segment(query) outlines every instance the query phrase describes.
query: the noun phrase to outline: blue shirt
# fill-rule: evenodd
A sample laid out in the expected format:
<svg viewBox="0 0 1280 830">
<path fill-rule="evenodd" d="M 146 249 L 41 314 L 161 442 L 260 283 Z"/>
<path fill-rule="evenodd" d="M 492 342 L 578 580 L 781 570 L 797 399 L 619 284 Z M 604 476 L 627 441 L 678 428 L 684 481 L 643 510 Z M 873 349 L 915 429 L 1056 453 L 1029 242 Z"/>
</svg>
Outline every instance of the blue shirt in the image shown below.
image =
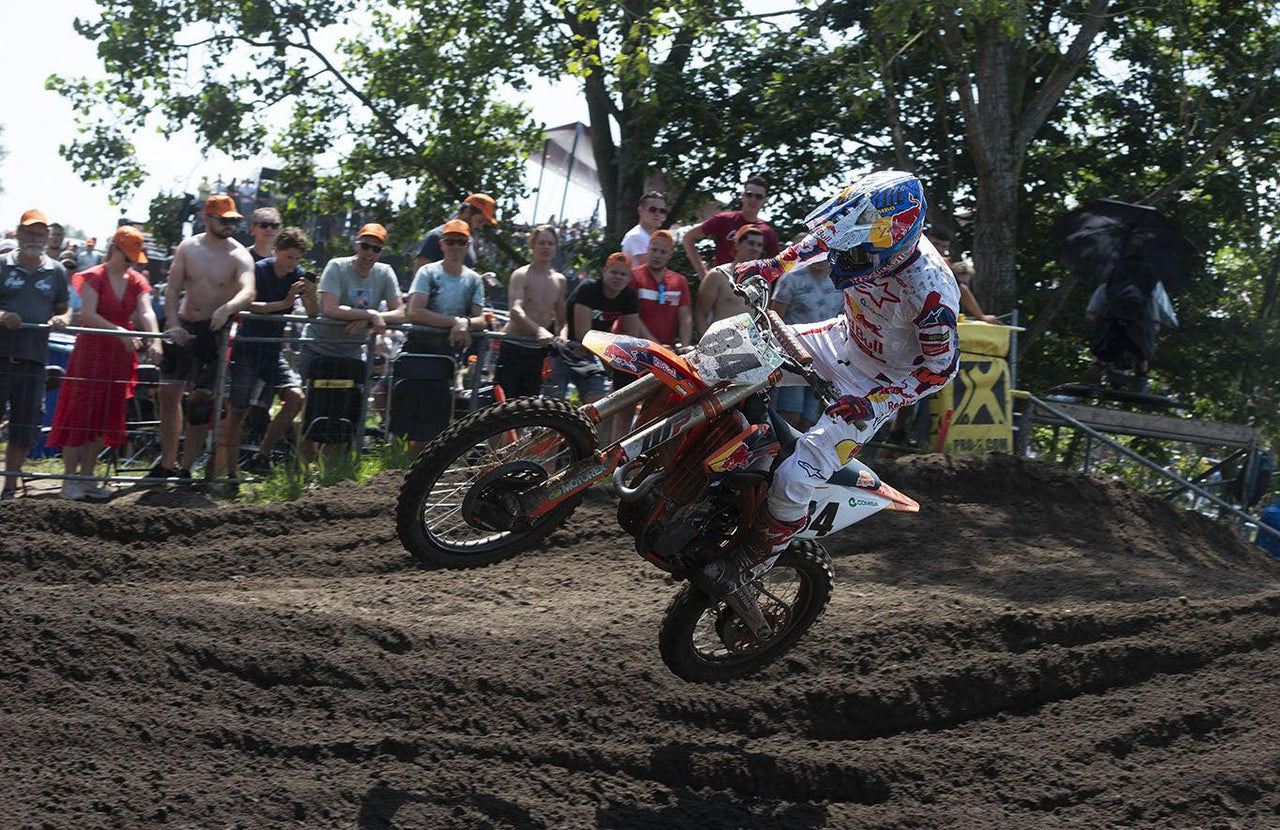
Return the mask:
<svg viewBox="0 0 1280 830">
<path fill-rule="evenodd" d="M 254 270 L 255 274 L 256 302 L 279 302 L 285 300 L 292 285 L 303 277 L 303 271 L 299 266 L 283 277 L 277 277 L 275 271 L 276 258 L 273 256 L 257 261 Z M 260 337 L 279 337 L 283 336 L 286 323 L 282 321 L 278 323 L 248 319 L 239 325 L 239 334 L 243 336 Z M 281 315 L 289 314 L 291 309 L 271 313 Z M 252 344 L 259 346 L 269 346 L 272 344 Z"/>
<path fill-rule="evenodd" d="M 1257 544 L 1272 557 L 1280 559 L 1280 539 L 1260 529 L 1257 535 Z M 1279 498 L 1261 513 L 1260 523 L 1280 531 L 1280 500 Z"/>
</svg>

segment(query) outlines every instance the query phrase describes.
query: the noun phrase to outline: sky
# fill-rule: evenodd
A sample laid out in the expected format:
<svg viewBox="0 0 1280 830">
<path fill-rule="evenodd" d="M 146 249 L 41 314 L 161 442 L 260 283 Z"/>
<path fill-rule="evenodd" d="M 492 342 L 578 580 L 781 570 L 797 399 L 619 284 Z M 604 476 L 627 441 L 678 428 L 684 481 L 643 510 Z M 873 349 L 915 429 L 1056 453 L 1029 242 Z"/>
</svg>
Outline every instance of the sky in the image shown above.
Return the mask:
<svg viewBox="0 0 1280 830">
<path fill-rule="evenodd" d="M 98 10 L 93 0 L 59 0 L 42 4 L 15 4 L 5 12 L 7 64 L 23 68 L 7 85 L 0 111 L 0 144 L 8 154 L 0 161 L 0 228 L 15 227 L 23 210 L 38 206 L 53 221 L 75 226 L 100 239 L 110 235 L 121 215 L 145 220 L 151 198 L 160 190 L 194 193 L 201 179 L 254 177 L 260 166 L 271 166 L 273 159 L 265 157 L 251 161 L 235 161 L 216 153 L 204 157 L 192 135 L 179 135 L 171 140 L 150 132 L 135 136 L 135 146 L 150 176 L 130 203 L 120 206 L 110 204 L 106 186 L 87 184 L 58 153 L 59 144 L 70 142 L 77 133 L 71 105 L 60 96 L 43 88 L 50 74 L 99 79 L 105 75 L 92 43 L 74 32 L 73 19 L 94 17 Z M 532 107 L 534 117 L 551 126 L 587 119 L 586 105 L 573 81 L 554 84 L 541 83 L 520 98 Z M 547 171 L 538 215 L 544 219 L 559 209 L 565 182 L 552 171 Z M 596 204 L 596 197 L 577 186 L 569 186 L 565 214 L 572 219 L 589 217 Z M 532 197 L 519 207 L 518 222 L 531 219 Z M 527 178 L 530 192 L 537 183 L 537 166 L 530 163 Z"/>
</svg>

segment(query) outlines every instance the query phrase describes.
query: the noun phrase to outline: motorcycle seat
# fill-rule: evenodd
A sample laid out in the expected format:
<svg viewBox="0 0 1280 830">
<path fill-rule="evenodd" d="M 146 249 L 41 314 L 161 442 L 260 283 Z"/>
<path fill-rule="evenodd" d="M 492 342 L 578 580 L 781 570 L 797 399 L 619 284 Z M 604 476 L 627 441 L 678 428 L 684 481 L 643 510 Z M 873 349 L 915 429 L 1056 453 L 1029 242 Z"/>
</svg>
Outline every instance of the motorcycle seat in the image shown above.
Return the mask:
<svg viewBox="0 0 1280 830">
<path fill-rule="evenodd" d="M 881 482 L 877 474 L 869 467 L 853 457 L 849 462 L 828 479 L 829 484 L 851 487 L 859 487 L 873 490 L 880 487 Z M 768 410 L 769 421 L 781 445 L 774 468 L 791 454 L 797 441 L 804 435 L 784 419 L 770 403 Z"/>
</svg>

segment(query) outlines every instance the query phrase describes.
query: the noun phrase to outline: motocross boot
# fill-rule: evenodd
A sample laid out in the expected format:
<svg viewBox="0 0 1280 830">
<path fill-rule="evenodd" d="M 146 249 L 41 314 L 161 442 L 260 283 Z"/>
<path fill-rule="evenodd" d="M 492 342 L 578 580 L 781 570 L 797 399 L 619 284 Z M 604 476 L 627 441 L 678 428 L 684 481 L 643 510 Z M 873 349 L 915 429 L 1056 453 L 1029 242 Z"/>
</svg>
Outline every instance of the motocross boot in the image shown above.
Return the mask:
<svg viewBox="0 0 1280 830">
<path fill-rule="evenodd" d="M 745 538 L 732 553 L 705 565 L 693 579 L 697 587 L 709 595 L 719 597 L 731 592 L 766 573 L 789 544 L 791 538 L 805 526 L 809 514 L 790 522 L 782 521 L 773 517 L 766 503 L 759 510 Z"/>
</svg>

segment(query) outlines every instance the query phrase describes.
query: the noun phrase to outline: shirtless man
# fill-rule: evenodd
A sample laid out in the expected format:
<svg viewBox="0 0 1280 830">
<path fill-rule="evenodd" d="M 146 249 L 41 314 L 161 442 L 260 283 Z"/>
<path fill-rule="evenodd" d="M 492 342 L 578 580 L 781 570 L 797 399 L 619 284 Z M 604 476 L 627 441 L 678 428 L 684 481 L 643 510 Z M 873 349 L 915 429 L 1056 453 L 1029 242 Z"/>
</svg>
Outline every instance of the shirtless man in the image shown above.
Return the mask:
<svg viewBox="0 0 1280 830">
<path fill-rule="evenodd" d="M 712 323 L 730 316 L 749 312 L 744 300 L 734 293 L 722 269 L 710 270 L 700 285 L 695 312 L 695 325 L 699 338 Z M 734 263 L 750 262 L 762 258 L 764 251 L 764 237 L 761 230 L 752 225 L 745 225 L 737 231 L 734 252 Z"/>
<path fill-rule="evenodd" d="M 247 309 L 255 297 L 254 263 L 247 249 L 232 237 L 242 217 L 231 197 L 220 194 L 209 197 L 204 208 L 206 231 L 184 240 L 176 250 L 165 291 L 165 308 L 179 310 L 166 320 L 170 327 L 164 332 L 174 343 L 165 343 L 161 371 L 161 459 L 148 475 L 147 479 L 190 478 L 190 466 L 199 455 L 217 405 L 214 387 L 218 360 L 222 360 L 217 334 L 237 312 Z M 183 391 L 190 389 L 187 411 L 187 426 L 181 466 L 177 465 Z"/>
<path fill-rule="evenodd" d="M 513 271 L 509 287 L 510 319 L 504 331 L 514 339 L 532 341 L 544 346 L 550 346 L 556 334 L 566 323 L 565 296 L 566 278 L 550 266 L 558 244 L 558 233 L 552 225 L 540 225 L 530 233 L 531 264 Z M 541 389 L 544 351 L 503 340 L 494 381 L 501 386 L 507 398 L 538 395 Z"/>
</svg>

